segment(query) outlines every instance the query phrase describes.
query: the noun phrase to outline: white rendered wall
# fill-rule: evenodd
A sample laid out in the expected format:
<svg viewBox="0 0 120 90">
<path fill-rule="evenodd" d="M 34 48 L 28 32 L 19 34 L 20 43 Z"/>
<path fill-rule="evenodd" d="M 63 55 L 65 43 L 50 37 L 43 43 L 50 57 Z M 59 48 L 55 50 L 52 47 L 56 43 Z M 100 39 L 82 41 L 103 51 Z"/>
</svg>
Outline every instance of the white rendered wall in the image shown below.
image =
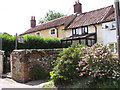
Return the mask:
<svg viewBox="0 0 120 90">
<path fill-rule="evenodd" d="M 112 24 L 116 22 L 114 21 L 110 22 L 104 23 L 102 25 L 102 34 L 103 44 L 106 45 L 107 44 L 111 44 L 117 42 L 116 33 L 116 29 L 112 29 Z M 107 29 L 105 26 L 105 25 L 109 27 Z"/>
</svg>

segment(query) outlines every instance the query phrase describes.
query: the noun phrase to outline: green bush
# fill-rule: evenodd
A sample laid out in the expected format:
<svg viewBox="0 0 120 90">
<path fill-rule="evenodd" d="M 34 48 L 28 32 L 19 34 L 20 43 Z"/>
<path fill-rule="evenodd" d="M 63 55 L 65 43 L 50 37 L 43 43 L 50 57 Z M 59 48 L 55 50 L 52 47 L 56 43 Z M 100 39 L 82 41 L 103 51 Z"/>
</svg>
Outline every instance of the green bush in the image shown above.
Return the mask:
<svg viewBox="0 0 120 90">
<path fill-rule="evenodd" d="M 2 39 L 2 50 L 6 51 L 5 52 L 5 53 L 9 51 L 12 51 L 15 47 L 15 37 L 8 34 L 1 34 L 0 32 L 0 36 Z"/>
<path fill-rule="evenodd" d="M 50 49 L 57 48 L 61 48 L 61 43 L 60 39 L 56 38 L 45 38 L 44 36 L 44 38 L 40 36 L 34 35 L 35 36 L 31 35 L 26 35 L 28 36 L 24 36 L 24 43 L 22 44 L 19 43 L 18 45 L 18 49 Z"/>
<path fill-rule="evenodd" d="M 41 80 L 46 79 L 48 75 L 45 71 L 44 68 L 43 68 L 39 65 L 34 65 L 30 70 L 30 78 L 33 80 Z"/>
<path fill-rule="evenodd" d="M 61 57 L 58 57 L 56 61 L 56 65 L 53 70 L 53 71 L 50 72 L 51 78 L 56 84 L 64 84 L 72 82 L 74 79 L 78 78 L 78 71 L 76 70 L 78 61 L 80 60 L 79 56 L 82 56 L 82 53 L 81 48 L 84 46 L 82 45 L 73 43 L 69 48 L 63 50 L 59 55 Z"/>
<path fill-rule="evenodd" d="M 61 43 L 60 39 L 56 38 L 44 38 L 40 36 L 34 35 L 26 35 L 28 36 L 24 36 L 24 43 L 18 43 L 18 47 L 16 48 L 21 49 L 48 49 L 59 48 L 63 47 L 61 45 Z M 6 52 L 11 51 L 15 49 L 15 42 L 16 36 L 12 36 L 8 34 L 1 34 L 0 32 L 0 36 L 2 39 L 2 50 L 4 50 Z"/>
</svg>

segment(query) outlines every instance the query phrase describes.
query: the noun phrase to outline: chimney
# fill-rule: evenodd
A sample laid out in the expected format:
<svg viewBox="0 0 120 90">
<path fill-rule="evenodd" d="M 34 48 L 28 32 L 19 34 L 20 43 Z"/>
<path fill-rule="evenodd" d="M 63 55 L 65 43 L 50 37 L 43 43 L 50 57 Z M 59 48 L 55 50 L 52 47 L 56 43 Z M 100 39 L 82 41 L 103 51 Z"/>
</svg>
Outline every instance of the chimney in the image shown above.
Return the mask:
<svg viewBox="0 0 120 90">
<path fill-rule="evenodd" d="M 82 4 L 78 1 L 80 0 L 76 1 L 75 0 L 74 9 L 74 13 L 81 14 L 82 12 Z"/>
<path fill-rule="evenodd" d="M 36 23 L 35 16 L 31 16 L 31 26 L 33 29 L 36 25 Z"/>
</svg>

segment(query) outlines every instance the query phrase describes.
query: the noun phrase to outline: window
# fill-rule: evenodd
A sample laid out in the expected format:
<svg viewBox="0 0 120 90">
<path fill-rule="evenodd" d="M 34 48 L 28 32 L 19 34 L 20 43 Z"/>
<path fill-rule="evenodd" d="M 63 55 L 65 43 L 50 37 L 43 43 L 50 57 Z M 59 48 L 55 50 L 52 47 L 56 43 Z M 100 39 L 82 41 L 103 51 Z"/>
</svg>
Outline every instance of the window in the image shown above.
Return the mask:
<svg viewBox="0 0 120 90">
<path fill-rule="evenodd" d="M 81 39 L 81 43 L 82 45 L 86 45 L 86 40 L 85 39 Z"/>
<path fill-rule="evenodd" d="M 116 29 L 116 22 L 112 22 L 112 29 Z"/>
<path fill-rule="evenodd" d="M 82 34 L 88 34 L 88 27 L 82 27 Z"/>
<path fill-rule="evenodd" d="M 72 34 L 74 35 L 78 35 L 79 33 L 79 29 L 78 28 L 74 28 L 73 30 L 72 28 Z"/>
<path fill-rule="evenodd" d="M 35 32 L 37 33 L 35 34 L 40 36 L 40 32 Z"/>
<path fill-rule="evenodd" d="M 51 29 L 51 35 L 54 35 L 55 33 L 55 29 Z"/>
</svg>

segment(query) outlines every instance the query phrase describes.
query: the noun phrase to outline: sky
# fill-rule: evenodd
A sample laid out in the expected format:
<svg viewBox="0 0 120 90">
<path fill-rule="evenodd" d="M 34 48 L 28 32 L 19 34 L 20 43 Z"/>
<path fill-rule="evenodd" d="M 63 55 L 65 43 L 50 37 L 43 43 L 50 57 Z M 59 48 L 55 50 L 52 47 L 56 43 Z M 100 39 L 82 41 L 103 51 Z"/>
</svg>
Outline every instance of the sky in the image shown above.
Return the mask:
<svg viewBox="0 0 120 90">
<path fill-rule="evenodd" d="M 65 14 L 69 15 L 74 13 L 73 6 L 77 0 L 0 0 L 0 32 L 4 32 L 8 33 L 12 35 L 15 35 L 16 33 L 20 34 L 24 32 L 29 29 L 30 29 L 30 24 L 31 16 L 35 16 L 36 18 L 36 24 L 39 25 L 38 23 L 40 19 L 40 18 L 44 17 L 45 14 L 50 10 L 51 10 Z M 114 4 L 114 0 L 79 0 L 79 1 L 82 5 L 82 12 L 86 12 L 94 10 L 108 6 Z"/>
</svg>

